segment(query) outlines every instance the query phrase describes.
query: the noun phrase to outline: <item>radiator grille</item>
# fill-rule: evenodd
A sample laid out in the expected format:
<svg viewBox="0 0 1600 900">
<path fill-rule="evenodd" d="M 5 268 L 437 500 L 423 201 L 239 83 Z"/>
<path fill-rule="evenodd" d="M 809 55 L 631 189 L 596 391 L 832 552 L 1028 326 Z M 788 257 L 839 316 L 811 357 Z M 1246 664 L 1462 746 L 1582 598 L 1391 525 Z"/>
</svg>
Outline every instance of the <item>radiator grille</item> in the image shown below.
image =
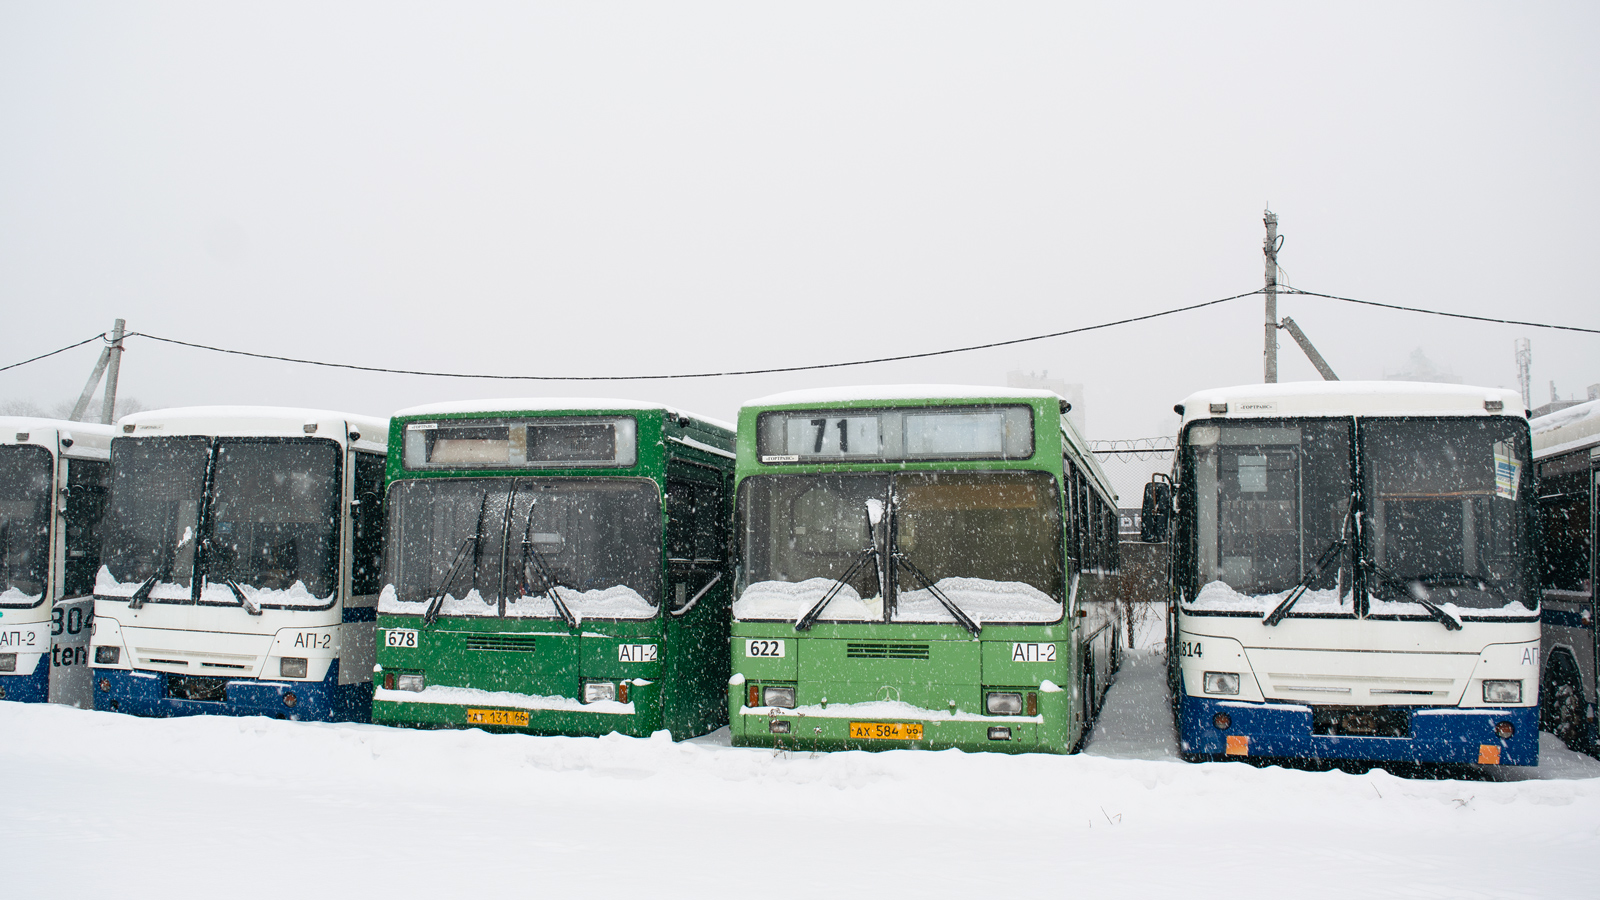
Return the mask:
<svg viewBox="0 0 1600 900">
<path fill-rule="evenodd" d="M 491 635 L 466 635 L 466 649 L 471 651 L 534 652 L 536 639 L 534 635 L 495 634 Z"/>
<path fill-rule="evenodd" d="M 846 657 L 853 659 L 908 659 L 927 660 L 929 656 L 929 645 L 925 643 L 859 642 L 849 642 L 846 646 Z"/>
</svg>

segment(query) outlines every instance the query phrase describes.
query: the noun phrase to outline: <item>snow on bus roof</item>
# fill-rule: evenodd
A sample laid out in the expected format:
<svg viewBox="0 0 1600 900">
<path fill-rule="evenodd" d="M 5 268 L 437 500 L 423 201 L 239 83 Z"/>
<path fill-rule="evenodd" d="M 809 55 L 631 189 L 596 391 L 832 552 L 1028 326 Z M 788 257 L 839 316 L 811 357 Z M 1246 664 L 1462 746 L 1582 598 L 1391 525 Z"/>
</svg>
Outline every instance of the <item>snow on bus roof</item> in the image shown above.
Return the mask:
<svg viewBox="0 0 1600 900">
<path fill-rule="evenodd" d="M 394 417 L 401 417 L 454 414 L 514 414 L 522 412 L 583 411 L 597 410 L 620 411 L 662 410 L 675 415 L 683 415 L 729 431 L 734 431 L 734 424 L 656 402 L 609 398 L 567 398 L 541 397 L 537 398 L 498 398 L 434 403 L 405 408 L 393 413 Z"/>
<path fill-rule="evenodd" d="M 17 444 L 27 444 L 53 448 L 63 455 L 73 458 L 104 459 L 108 456 L 110 443 L 116 432 L 113 426 L 59 419 L 22 416 L 0 416 L 0 439 L 9 444 L 15 437 Z"/>
<path fill-rule="evenodd" d="M 843 402 L 861 402 L 911 400 L 949 400 L 1014 398 L 1021 399 L 1062 399 L 1056 394 L 1049 390 L 977 385 L 920 384 L 872 385 L 810 389 L 780 393 L 745 401 L 743 407 L 796 405 Z"/>
<path fill-rule="evenodd" d="M 386 447 L 388 418 L 322 409 L 256 406 L 197 406 L 147 411 L 128 415 L 119 420 L 122 432 L 142 435 L 161 434 L 182 434 L 239 436 L 284 434 L 305 435 L 305 425 L 339 420 L 355 427 L 361 434 L 360 444 Z"/>
<path fill-rule="evenodd" d="M 1302 415 L 1327 416 L 1440 415 L 1485 415 L 1487 401 L 1500 401 L 1503 415 L 1522 415 L 1525 409 L 1516 390 L 1447 384 L 1376 381 L 1339 381 L 1335 382 L 1300 382 L 1244 385 L 1198 391 L 1183 400 L 1184 422 L 1211 417 L 1210 405 L 1228 403 L 1228 418 L 1271 417 Z"/>
<path fill-rule="evenodd" d="M 1530 424 L 1533 432 L 1533 449 L 1536 457 L 1548 457 L 1595 444 L 1600 443 L 1600 399 L 1580 404 L 1533 419 Z"/>
</svg>

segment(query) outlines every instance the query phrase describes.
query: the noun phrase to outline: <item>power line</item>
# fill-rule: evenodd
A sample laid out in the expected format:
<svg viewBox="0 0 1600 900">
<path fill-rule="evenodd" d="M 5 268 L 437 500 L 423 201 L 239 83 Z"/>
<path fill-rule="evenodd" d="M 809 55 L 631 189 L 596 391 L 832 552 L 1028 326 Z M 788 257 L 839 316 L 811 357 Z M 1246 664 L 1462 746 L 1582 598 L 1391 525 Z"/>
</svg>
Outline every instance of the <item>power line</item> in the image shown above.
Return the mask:
<svg viewBox="0 0 1600 900">
<path fill-rule="evenodd" d="M 852 367 L 941 356 L 1015 345 L 1111 328 L 1161 318 L 1225 303 L 1265 292 L 1264 288 L 1227 297 L 1139 316 L 1033 336 L 924 352 L 841 362 L 758 369 L 639 375 L 562 376 L 548 375 L 504 375 L 440 372 L 369 366 L 306 359 L 220 347 L 139 332 L 130 332 L 125 338 L 141 337 L 160 342 L 221 353 L 282 362 L 387 374 L 403 374 L 430 377 L 519 381 L 636 381 L 690 379 L 797 372 Z M 1310 291 L 1279 284 L 1278 293 L 1311 296 L 1386 309 L 1490 323 L 1598 334 L 1600 329 L 1488 317 L 1403 306 Z M 51 357 L 97 340 L 106 340 L 106 334 L 100 333 L 65 347 L 0 368 L 3 372 Z"/>
<path fill-rule="evenodd" d="M 1486 317 L 1409 307 L 1366 300 L 1362 300 L 1280 286 L 1280 293 L 1312 296 L 1352 303 L 1395 310 L 1499 324 L 1503 324 L 1595 334 L 1600 334 L 1600 329 Z"/>
<path fill-rule="evenodd" d="M 67 351 L 92 342 L 96 340 L 104 340 L 106 337 L 105 333 L 100 333 L 83 340 L 59 349 L 23 361 L 0 367 L 0 372 L 23 366 Z"/>
<path fill-rule="evenodd" d="M 418 375 L 432 377 L 521 381 L 633 381 L 690 379 L 784 373 L 850 367 L 933 357 L 1020 344 L 1115 327 L 1164 317 L 1229 302 L 1261 292 L 1257 290 L 1232 296 L 1140 316 L 1034 336 L 940 350 L 852 361 L 759 369 L 644 375 L 557 376 L 541 375 L 500 375 L 438 372 L 377 367 L 303 359 L 218 347 L 133 331 L 127 337 L 142 337 L 161 342 L 216 352 L 284 362 L 379 373 Z"/>
</svg>

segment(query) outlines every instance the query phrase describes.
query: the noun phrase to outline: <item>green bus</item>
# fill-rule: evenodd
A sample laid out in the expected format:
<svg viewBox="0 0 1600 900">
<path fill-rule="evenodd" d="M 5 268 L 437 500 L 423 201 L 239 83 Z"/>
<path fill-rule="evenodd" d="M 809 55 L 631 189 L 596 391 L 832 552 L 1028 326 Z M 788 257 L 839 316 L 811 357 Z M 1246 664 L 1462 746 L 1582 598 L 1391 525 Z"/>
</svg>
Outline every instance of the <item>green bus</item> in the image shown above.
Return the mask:
<svg viewBox="0 0 1600 900">
<path fill-rule="evenodd" d="M 1116 495 L 1066 414 L 1071 405 L 1050 391 L 949 386 L 905 386 L 808 391 L 778 395 L 744 405 L 738 423 L 736 538 L 739 563 L 733 614 L 728 702 L 732 744 L 806 750 L 907 748 L 1071 752 L 1084 740 L 1115 667 L 1120 625 L 1108 583 L 1118 567 Z"/>
<path fill-rule="evenodd" d="M 666 729 L 676 740 L 706 733 L 724 725 L 731 570 L 728 548 L 734 437 L 731 426 L 645 402 L 586 400 L 510 400 L 434 405 L 403 410 L 392 418 L 387 469 L 388 543 L 378 612 L 374 723 L 427 728 L 479 727 L 492 731 L 574 735 L 622 734 L 644 736 Z"/>
</svg>

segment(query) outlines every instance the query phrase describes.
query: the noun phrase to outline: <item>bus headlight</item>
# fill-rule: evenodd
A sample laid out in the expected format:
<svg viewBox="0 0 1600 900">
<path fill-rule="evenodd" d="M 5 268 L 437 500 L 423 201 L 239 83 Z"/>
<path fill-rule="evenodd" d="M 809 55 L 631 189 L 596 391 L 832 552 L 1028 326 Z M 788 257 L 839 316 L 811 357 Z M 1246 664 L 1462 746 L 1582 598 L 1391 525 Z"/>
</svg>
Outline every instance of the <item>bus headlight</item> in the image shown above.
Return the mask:
<svg viewBox="0 0 1600 900">
<path fill-rule="evenodd" d="M 308 669 L 308 662 L 306 658 L 280 658 L 280 677 L 287 678 L 306 678 Z"/>
<path fill-rule="evenodd" d="M 796 690 L 794 686 L 782 687 L 765 686 L 762 690 L 762 706 L 786 708 L 794 708 L 796 704 Z"/>
<path fill-rule="evenodd" d="M 1021 715 L 1023 707 L 1022 694 L 1018 692 L 988 692 L 985 696 L 985 709 L 989 715 Z"/>
<path fill-rule="evenodd" d="M 1486 679 L 1482 683 L 1482 694 L 1484 703 L 1522 703 L 1522 680 L 1490 680 Z"/>
<path fill-rule="evenodd" d="M 425 679 L 423 674 L 418 673 L 414 674 L 395 674 L 395 689 L 416 692 L 422 692 L 425 687 Z"/>
<path fill-rule="evenodd" d="M 617 689 L 615 684 L 610 682 L 589 682 L 584 684 L 584 695 L 583 699 L 585 703 L 591 703 L 603 701 L 612 701 L 616 699 Z"/>
<path fill-rule="evenodd" d="M 1205 694 L 1234 695 L 1239 695 L 1240 677 L 1238 673 L 1208 672 L 1203 674 L 1203 690 Z"/>
<path fill-rule="evenodd" d="M 13 653 L 0 654 L 0 672 L 15 672 L 17 663 L 17 654 Z"/>
<path fill-rule="evenodd" d="M 119 664 L 120 656 L 120 647 L 116 646 L 95 646 L 95 664 L 114 665 Z"/>
</svg>

